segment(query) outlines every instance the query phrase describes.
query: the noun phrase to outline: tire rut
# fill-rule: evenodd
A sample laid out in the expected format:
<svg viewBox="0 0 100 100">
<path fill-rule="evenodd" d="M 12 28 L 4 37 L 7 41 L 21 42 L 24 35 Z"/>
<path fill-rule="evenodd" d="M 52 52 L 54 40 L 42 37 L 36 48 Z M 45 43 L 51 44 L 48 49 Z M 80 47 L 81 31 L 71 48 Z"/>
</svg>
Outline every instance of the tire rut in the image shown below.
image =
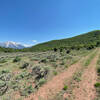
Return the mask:
<svg viewBox="0 0 100 100">
<path fill-rule="evenodd" d="M 96 63 L 98 58 L 98 54 L 92 61 L 91 63 L 85 71 L 82 76 L 82 80 L 79 84 L 77 88 L 76 86 L 73 91 L 74 99 L 72 100 L 94 100 L 96 93 L 94 86 L 94 84 L 95 84 L 97 79 L 96 68 Z"/>
</svg>

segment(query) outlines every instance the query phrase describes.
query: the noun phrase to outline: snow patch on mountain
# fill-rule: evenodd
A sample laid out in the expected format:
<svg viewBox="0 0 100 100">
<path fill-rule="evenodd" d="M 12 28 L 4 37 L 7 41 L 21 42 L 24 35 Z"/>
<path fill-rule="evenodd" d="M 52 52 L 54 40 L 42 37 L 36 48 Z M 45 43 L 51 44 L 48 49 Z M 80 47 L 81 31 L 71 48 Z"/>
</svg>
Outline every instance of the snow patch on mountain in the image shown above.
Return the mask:
<svg viewBox="0 0 100 100">
<path fill-rule="evenodd" d="M 8 41 L 6 42 L 0 42 L 0 46 L 2 47 L 9 48 L 20 49 L 27 48 L 23 45 L 12 41 Z"/>
</svg>

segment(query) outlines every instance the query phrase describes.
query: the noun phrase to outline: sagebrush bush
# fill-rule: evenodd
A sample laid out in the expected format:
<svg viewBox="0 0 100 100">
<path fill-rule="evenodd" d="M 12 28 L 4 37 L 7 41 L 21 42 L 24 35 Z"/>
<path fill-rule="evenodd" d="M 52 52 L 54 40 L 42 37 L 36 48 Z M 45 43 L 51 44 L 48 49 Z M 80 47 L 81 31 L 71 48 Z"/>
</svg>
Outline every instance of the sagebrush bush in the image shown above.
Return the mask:
<svg viewBox="0 0 100 100">
<path fill-rule="evenodd" d="M 9 73 L 9 70 L 4 69 L 4 71 L 3 69 L 0 73 L 4 74 L 5 73 Z"/>
<path fill-rule="evenodd" d="M 38 86 L 41 86 L 46 83 L 46 79 L 42 78 L 43 79 L 40 79 L 38 84 L 40 85 Z"/>
<path fill-rule="evenodd" d="M 21 61 L 21 58 L 17 56 L 13 61 L 13 62 L 17 62 Z"/>
<path fill-rule="evenodd" d="M 31 85 L 27 87 L 22 91 L 21 92 L 21 96 L 27 96 L 32 93 L 34 92 L 34 87 L 33 89 L 32 85 Z"/>
<path fill-rule="evenodd" d="M 29 65 L 29 63 L 25 63 L 19 68 L 23 69 L 28 67 Z"/>
<path fill-rule="evenodd" d="M 0 87 L 4 86 L 6 83 L 4 81 L 0 80 Z"/>
<path fill-rule="evenodd" d="M 3 63 L 8 62 L 4 59 L 1 59 L 0 62 L 1 63 Z"/>
<path fill-rule="evenodd" d="M 43 59 L 39 62 L 46 63 L 47 61 L 47 59 Z"/>
</svg>

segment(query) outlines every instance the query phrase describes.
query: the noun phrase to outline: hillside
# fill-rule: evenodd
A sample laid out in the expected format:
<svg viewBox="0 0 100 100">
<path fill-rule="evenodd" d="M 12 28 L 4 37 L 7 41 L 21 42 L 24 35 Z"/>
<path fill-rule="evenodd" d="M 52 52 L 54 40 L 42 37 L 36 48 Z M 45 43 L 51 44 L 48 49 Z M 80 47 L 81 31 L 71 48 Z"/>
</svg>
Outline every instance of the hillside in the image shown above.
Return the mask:
<svg viewBox="0 0 100 100">
<path fill-rule="evenodd" d="M 51 50 L 55 48 L 63 48 L 70 49 L 74 49 L 85 48 L 83 47 L 88 48 L 90 48 L 88 49 L 99 46 L 100 44 L 100 30 L 95 30 L 97 31 L 93 31 L 80 35 L 70 38 L 58 40 L 55 40 L 43 43 L 36 45 L 31 48 L 25 49 L 23 50 L 29 51 L 27 50 L 32 51 L 44 51 Z"/>
<path fill-rule="evenodd" d="M 0 52 L 16 52 L 21 50 L 10 48 L 8 48 L 0 47 Z"/>
</svg>

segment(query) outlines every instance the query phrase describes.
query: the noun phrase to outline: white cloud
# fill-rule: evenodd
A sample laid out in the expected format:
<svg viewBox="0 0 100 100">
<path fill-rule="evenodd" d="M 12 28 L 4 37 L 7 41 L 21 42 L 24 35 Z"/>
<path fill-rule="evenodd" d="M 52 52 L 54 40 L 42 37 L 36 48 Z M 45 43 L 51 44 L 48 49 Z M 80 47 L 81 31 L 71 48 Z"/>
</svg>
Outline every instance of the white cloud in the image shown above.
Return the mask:
<svg viewBox="0 0 100 100">
<path fill-rule="evenodd" d="M 35 45 L 39 42 L 36 40 L 31 40 L 30 42 L 32 43 L 22 44 L 26 47 L 30 47 Z"/>
<path fill-rule="evenodd" d="M 32 42 L 37 43 L 37 40 L 32 40 Z"/>
<path fill-rule="evenodd" d="M 30 47 L 34 45 L 33 44 L 22 44 L 26 47 Z"/>
</svg>

